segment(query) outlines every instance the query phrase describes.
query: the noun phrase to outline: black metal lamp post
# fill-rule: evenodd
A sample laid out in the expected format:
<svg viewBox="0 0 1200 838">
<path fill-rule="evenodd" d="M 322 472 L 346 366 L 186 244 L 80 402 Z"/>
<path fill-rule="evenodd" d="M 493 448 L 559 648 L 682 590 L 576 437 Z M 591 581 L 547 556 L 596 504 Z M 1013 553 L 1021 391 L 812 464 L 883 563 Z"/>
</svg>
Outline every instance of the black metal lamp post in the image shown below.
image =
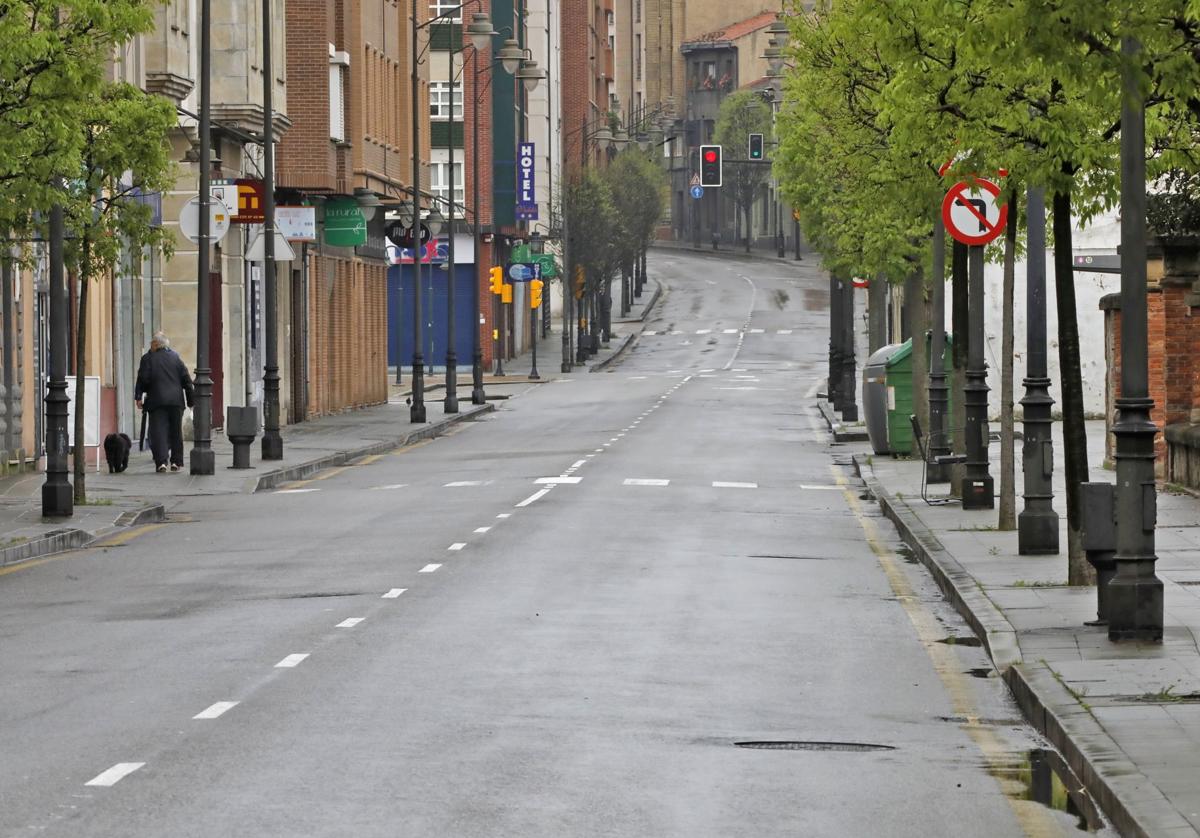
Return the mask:
<svg viewBox="0 0 1200 838">
<path fill-rule="evenodd" d="M 1155 534 L 1157 501 L 1154 468 L 1155 461 L 1154 442 L 1157 429 L 1150 416 L 1154 402 L 1149 396 L 1145 221 L 1146 200 L 1145 177 L 1145 110 L 1134 67 L 1141 50 L 1139 42 L 1127 35 L 1122 42 L 1123 84 L 1121 128 L 1121 265 L 1121 395 L 1116 401 L 1117 415 L 1113 430 L 1116 441 L 1116 571 L 1108 587 L 1108 639 L 1161 642 L 1163 634 L 1163 585 L 1156 575 Z"/>
<path fill-rule="evenodd" d="M 858 422 L 858 408 L 856 402 L 856 369 L 854 323 L 854 284 L 852 279 L 848 277 L 842 281 L 841 323 L 842 345 L 842 369 L 840 379 L 842 394 L 841 414 L 844 422 Z"/>
<path fill-rule="evenodd" d="M 949 403 L 945 367 L 945 228 L 940 209 L 935 215 L 932 255 L 931 336 L 929 383 L 929 428 L 928 433 L 930 460 L 927 477 L 929 483 L 947 483 L 950 479 L 948 466 L 938 462 L 937 457 L 950 454 L 946 425 Z"/>
<path fill-rule="evenodd" d="M 1024 440 L 1023 451 L 1024 507 L 1018 517 L 1018 547 L 1020 555 L 1051 555 L 1059 553 L 1059 517 L 1053 508 L 1053 454 L 1051 410 L 1054 403 L 1049 391 L 1050 381 L 1047 364 L 1046 266 L 1044 189 L 1030 186 L 1027 197 L 1028 254 L 1027 259 L 1027 368 L 1024 382 L 1025 394 L 1022 399 Z"/>
<path fill-rule="evenodd" d="M 61 205 L 54 205 L 49 212 L 49 270 L 50 334 L 48 391 L 45 398 L 46 412 L 45 444 L 46 456 L 46 478 L 42 488 L 42 514 L 46 517 L 69 517 L 73 515 L 73 487 L 69 480 L 68 449 L 68 405 L 66 373 L 68 334 L 67 291 L 64 261 L 64 212 Z"/>
<path fill-rule="evenodd" d="M 211 239 L 210 209 L 211 203 L 210 169 L 211 161 L 210 133 L 211 99 L 211 0 L 200 0 L 200 34 L 201 40 L 199 62 L 200 109 L 199 118 L 199 186 L 197 322 L 195 384 L 195 401 L 193 413 L 193 446 L 189 457 L 190 473 L 194 475 L 211 475 L 215 473 L 215 454 L 211 446 L 212 410 L 212 386 L 209 351 L 211 314 L 210 275 Z"/>
<path fill-rule="evenodd" d="M 989 389 L 986 382 L 986 364 L 984 354 L 984 247 L 980 245 L 968 246 L 968 330 L 970 334 L 964 401 L 964 432 L 966 440 L 966 469 L 962 486 L 962 509 L 994 509 L 994 481 L 989 470 L 987 415 Z"/>
<path fill-rule="evenodd" d="M 263 212 L 265 308 L 264 424 L 261 445 L 262 460 L 281 460 L 283 456 L 283 442 L 280 431 L 280 382 L 278 352 L 278 294 L 275 246 L 274 154 L 273 108 L 272 31 L 271 0 L 263 0 L 263 102 L 264 112 L 263 131 L 264 205 Z"/>
<path fill-rule="evenodd" d="M 840 281 L 830 273 L 830 304 L 829 308 L 830 324 L 829 352 L 826 394 L 827 400 L 833 404 L 835 410 L 840 409 L 841 379 L 842 370 L 841 353 L 841 340 L 842 318 L 840 311 L 843 299 L 840 289 Z"/>
</svg>

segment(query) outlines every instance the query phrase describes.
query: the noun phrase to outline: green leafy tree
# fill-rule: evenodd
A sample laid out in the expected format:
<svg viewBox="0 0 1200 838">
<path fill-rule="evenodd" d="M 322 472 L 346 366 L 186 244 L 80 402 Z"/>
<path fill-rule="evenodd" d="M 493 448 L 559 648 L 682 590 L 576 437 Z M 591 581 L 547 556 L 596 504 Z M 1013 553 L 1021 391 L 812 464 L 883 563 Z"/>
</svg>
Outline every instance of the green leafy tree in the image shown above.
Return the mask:
<svg viewBox="0 0 1200 838">
<path fill-rule="evenodd" d="M 626 282 L 631 279 L 635 263 L 639 260 L 653 238 L 665 205 L 668 184 L 666 173 L 644 152 L 628 150 L 618 156 L 604 172 L 604 178 L 612 198 L 617 221 L 616 258 L 622 275 L 623 305 L 626 298 Z"/>
<path fill-rule="evenodd" d="M 74 422 L 74 496 L 77 503 L 86 503 L 84 446 L 79 442 L 83 439 L 89 291 L 92 280 L 114 270 L 123 254 L 134 254 L 138 264 L 147 248 L 169 254 L 172 239 L 164 228 L 151 226 L 151 208 L 143 198 L 152 193 L 164 193 L 173 183 L 168 134 L 177 121 L 173 106 L 165 99 L 123 83 L 106 84 L 81 112 L 81 125 L 76 127 L 83 137 L 80 177 L 69 179 L 59 196 L 63 201 L 69 236 L 65 255 L 79 282 L 76 340 L 76 384 Z"/>
<path fill-rule="evenodd" d="M 749 135 L 756 132 L 770 137 L 772 130 L 771 108 L 761 97 L 750 91 L 736 91 L 722 100 L 714 133 L 714 141 L 723 148 L 723 186 L 742 218 L 746 251 L 749 252 L 751 231 L 751 212 L 753 204 L 770 177 L 770 166 L 764 162 L 751 162 L 748 158 Z"/>
<path fill-rule="evenodd" d="M 619 221 L 609 185 L 605 179 L 593 169 L 585 168 L 582 172 L 565 183 L 560 197 L 561 211 L 566 227 L 568 274 L 570 284 L 585 309 L 590 307 L 589 327 L 592 334 L 596 334 L 602 305 L 601 292 L 611 282 L 619 263 L 619 254 L 616 248 Z"/>
</svg>

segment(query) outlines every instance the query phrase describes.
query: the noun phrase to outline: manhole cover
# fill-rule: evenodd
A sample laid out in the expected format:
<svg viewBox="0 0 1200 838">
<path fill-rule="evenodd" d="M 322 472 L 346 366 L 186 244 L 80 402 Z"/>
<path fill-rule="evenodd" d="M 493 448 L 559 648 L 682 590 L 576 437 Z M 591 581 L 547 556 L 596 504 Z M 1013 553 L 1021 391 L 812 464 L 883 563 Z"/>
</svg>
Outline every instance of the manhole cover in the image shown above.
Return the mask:
<svg viewBox="0 0 1200 838">
<path fill-rule="evenodd" d="M 894 746 L 868 743 L 816 741 L 749 741 L 735 743 L 736 747 L 752 749 L 775 750 L 826 751 L 859 752 L 895 750 Z"/>
</svg>

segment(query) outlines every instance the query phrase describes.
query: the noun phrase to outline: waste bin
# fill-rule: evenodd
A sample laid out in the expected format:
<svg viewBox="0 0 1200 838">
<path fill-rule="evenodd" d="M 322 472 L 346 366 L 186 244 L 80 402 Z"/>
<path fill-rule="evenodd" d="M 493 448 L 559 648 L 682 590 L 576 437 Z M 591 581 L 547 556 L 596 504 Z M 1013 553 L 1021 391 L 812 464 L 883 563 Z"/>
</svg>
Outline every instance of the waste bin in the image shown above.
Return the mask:
<svg viewBox="0 0 1200 838">
<path fill-rule="evenodd" d="M 885 367 L 887 443 L 886 451 L 876 451 L 880 453 L 889 452 L 895 456 L 905 456 L 913 454 L 914 446 L 910 416 L 916 412 L 913 395 L 913 375 L 912 342 L 910 338 L 902 344 L 890 348 L 895 348 L 884 360 Z M 948 385 L 953 372 L 952 336 L 947 334 L 943 356 Z M 950 402 L 951 391 L 947 391 L 948 405 L 944 421 L 946 433 L 953 427 L 953 406 Z M 931 337 L 927 333 L 926 340 L 928 353 Z M 927 435 L 929 429 L 923 428 L 923 432 Z"/>
<path fill-rule="evenodd" d="M 887 362 L 892 355 L 902 348 L 902 344 L 892 344 L 883 347 L 870 355 L 863 369 L 862 400 L 864 418 L 868 434 L 874 453 L 879 454 L 889 453 L 888 430 L 888 413 L 889 403 L 887 383 Z"/>
</svg>

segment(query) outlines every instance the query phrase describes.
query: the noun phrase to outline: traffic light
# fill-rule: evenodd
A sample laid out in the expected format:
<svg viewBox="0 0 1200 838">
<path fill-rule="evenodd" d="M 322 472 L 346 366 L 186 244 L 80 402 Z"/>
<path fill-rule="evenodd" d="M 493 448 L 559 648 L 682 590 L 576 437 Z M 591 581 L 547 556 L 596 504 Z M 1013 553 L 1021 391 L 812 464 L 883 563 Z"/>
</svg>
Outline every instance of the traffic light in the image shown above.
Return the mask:
<svg viewBox="0 0 1200 838">
<path fill-rule="evenodd" d="M 543 287 L 544 283 L 540 280 L 533 280 L 529 283 L 530 289 L 530 305 L 531 309 L 536 309 L 540 308 L 542 301 Z"/>
<path fill-rule="evenodd" d="M 501 302 L 505 304 L 511 304 L 513 301 L 513 285 L 509 284 L 503 284 L 502 287 L 501 298 Z"/>
<path fill-rule="evenodd" d="M 761 133 L 751 133 L 749 136 L 749 160 L 762 160 L 764 155 L 764 135 Z"/>
<path fill-rule="evenodd" d="M 705 187 L 720 187 L 722 183 L 722 147 L 718 145 L 700 145 L 700 186 Z"/>
<path fill-rule="evenodd" d="M 500 266 L 494 266 L 489 270 L 490 286 L 491 293 L 498 295 L 502 294 L 503 290 L 503 268 Z"/>
</svg>

